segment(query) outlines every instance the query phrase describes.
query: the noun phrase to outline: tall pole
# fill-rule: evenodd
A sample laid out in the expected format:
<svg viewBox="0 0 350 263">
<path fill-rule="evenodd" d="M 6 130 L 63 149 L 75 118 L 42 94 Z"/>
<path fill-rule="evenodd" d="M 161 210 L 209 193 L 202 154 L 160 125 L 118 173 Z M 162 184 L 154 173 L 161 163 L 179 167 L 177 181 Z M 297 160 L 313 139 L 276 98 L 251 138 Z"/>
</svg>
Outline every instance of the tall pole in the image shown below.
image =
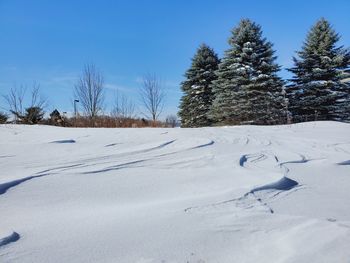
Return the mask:
<svg viewBox="0 0 350 263">
<path fill-rule="evenodd" d="M 74 101 L 74 118 L 75 126 L 76 126 L 77 112 L 77 108 L 76 103 L 77 103 L 80 101 L 76 99 Z"/>
</svg>

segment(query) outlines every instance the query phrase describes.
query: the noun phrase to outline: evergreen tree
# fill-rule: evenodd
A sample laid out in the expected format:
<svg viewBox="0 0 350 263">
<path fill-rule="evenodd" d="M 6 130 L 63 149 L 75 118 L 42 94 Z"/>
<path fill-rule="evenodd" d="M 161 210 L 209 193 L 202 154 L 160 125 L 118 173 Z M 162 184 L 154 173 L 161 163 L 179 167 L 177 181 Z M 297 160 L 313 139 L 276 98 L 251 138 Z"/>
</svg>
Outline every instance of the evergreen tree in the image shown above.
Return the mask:
<svg viewBox="0 0 350 263">
<path fill-rule="evenodd" d="M 242 124 L 246 123 L 257 124 L 272 124 L 281 122 L 284 115 L 284 100 L 282 92 L 283 81 L 276 75 L 280 68 L 275 62 L 274 50 L 272 48 L 272 44 L 262 37 L 262 31 L 260 26 L 248 19 L 242 19 L 237 28 L 232 29 L 232 35 L 229 40 L 230 49 L 225 52 L 225 56 L 222 60 L 216 73 L 218 78 L 213 84 L 213 89 L 215 97 L 211 113 L 211 117 L 216 121 L 223 124 Z"/>
<path fill-rule="evenodd" d="M 199 127 L 208 126 L 212 123 L 208 117 L 208 113 L 211 107 L 213 96 L 211 85 L 212 81 L 216 79 L 215 71 L 218 69 L 219 59 L 216 53 L 211 48 L 204 44 L 203 44 L 198 48 L 194 57 L 193 57 L 191 66 L 185 74 L 186 80 L 182 82 L 181 87 L 183 94 L 180 104 L 180 109 L 178 114 L 181 118 L 181 127 Z"/>
<path fill-rule="evenodd" d="M 22 116 L 22 114 L 17 112 L 11 111 L 22 123 L 29 124 L 36 124 L 43 120 L 45 112 L 44 111 L 41 107 L 37 106 L 32 106 L 25 109 L 25 112 Z"/>
<path fill-rule="evenodd" d="M 292 84 L 287 89 L 288 96 L 290 103 L 289 107 L 293 115 L 293 121 L 327 120 L 334 119 L 338 120 L 343 119 L 350 118 L 349 110 L 350 96 L 349 87 L 341 81 L 344 77 L 344 70 L 349 66 L 350 60 L 350 53 L 342 47 L 335 47 L 340 37 L 331 26 L 329 22 L 322 18 L 310 29 L 301 51 L 297 52 L 298 57 L 293 57 L 294 66 L 288 70 L 294 74 L 291 80 Z"/>
</svg>

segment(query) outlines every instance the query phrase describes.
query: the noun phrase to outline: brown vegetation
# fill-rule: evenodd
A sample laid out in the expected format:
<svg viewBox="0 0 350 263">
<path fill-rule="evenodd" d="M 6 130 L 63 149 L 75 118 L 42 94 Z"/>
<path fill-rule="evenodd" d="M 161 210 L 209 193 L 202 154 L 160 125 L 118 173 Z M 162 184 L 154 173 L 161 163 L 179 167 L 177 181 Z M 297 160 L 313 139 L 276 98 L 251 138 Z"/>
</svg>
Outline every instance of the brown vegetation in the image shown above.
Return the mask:
<svg viewBox="0 0 350 263">
<path fill-rule="evenodd" d="M 117 118 L 105 115 L 107 116 L 100 116 L 96 117 L 92 120 L 91 118 L 82 116 L 78 116 L 77 118 L 68 118 L 64 120 L 64 125 L 70 127 L 81 127 L 112 128 L 133 128 L 156 127 L 173 127 L 173 126 L 164 122 L 158 121 L 155 122 L 150 120 L 147 120 L 143 118 Z"/>
</svg>

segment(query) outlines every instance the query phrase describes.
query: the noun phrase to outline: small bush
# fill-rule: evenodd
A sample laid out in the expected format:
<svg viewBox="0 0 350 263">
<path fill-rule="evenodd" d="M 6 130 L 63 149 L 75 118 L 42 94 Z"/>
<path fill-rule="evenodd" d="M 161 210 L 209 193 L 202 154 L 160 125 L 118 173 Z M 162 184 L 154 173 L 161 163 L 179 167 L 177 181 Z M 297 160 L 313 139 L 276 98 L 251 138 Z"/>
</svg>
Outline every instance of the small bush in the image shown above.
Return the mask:
<svg viewBox="0 0 350 263">
<path fill-rule="evenodd" d="M 6 123 L 8 119 L 8 115 L 4 114 L 6 113 L 0 112 L 0 124 Z"/>
<path fill-rule="evenodd" d="M 36 124 L 43 120 L 44 114 L 44 112 L 42 108 L 35 106 L 34 107 L 30 107 L 25 109 L 25 113 L 23 115 L 19 113 L 12 111 L 12 112 L 18 119 L 20 123 L 29 124 Z"/>
</svg>

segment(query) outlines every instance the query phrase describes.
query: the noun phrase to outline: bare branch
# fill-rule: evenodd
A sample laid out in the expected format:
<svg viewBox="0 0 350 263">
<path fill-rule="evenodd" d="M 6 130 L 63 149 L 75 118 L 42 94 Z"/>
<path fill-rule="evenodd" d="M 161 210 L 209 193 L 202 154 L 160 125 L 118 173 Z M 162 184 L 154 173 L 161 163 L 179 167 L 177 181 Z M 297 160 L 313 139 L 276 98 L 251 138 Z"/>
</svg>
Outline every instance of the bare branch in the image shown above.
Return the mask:
<svg viewBox="0 0 350 263">
<path fill-rule="evenodd" d="M 47 106 L 47 99 L 40 94 L 40 84 L 34 82 L 32 87 L 31 98 L 31 106 L 29 107 L 37 107 L 43 109 Z"/>
</svg>

